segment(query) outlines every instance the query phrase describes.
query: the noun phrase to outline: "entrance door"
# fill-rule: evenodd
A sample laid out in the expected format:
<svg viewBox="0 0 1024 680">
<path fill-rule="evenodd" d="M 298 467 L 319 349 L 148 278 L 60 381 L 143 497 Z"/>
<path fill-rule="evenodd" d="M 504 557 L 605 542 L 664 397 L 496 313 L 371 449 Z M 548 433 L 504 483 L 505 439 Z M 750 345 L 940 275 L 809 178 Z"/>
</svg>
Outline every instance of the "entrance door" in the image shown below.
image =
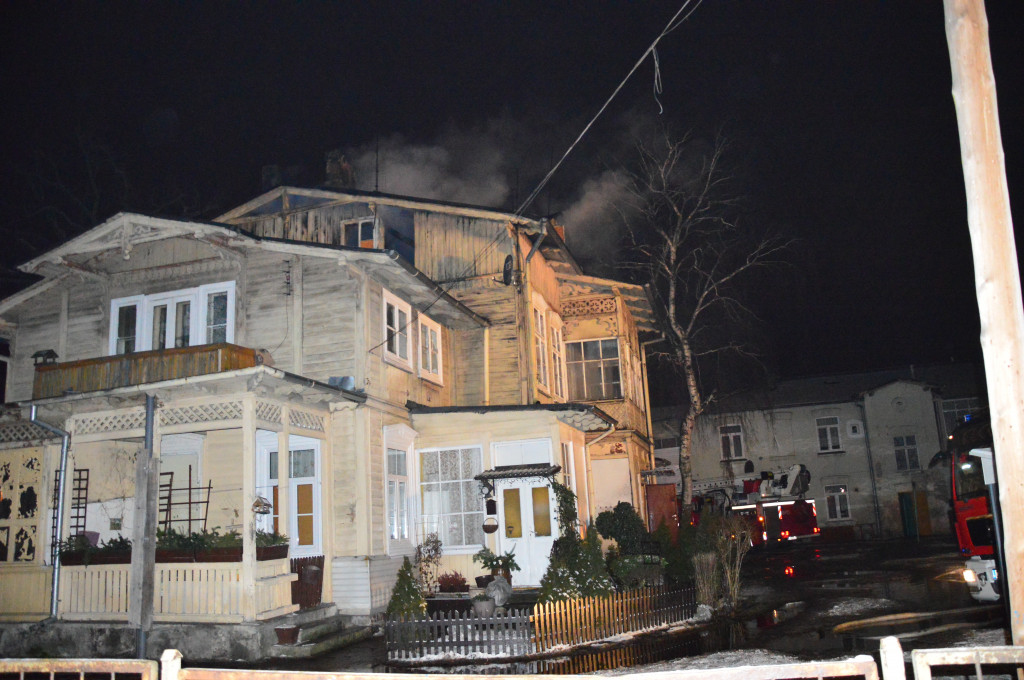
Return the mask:
<svg viewBox="0 0 1024 680">
<path fill-rule="evenodd" d="M 320 440 L 292 435 L 289 439 L 289 450 L 287 458 L 288 484 L 288 494 L 287 533 L 290 539 L 290 555 L 296 557 L 322 554 L 321 533 Z M 257 434 L 257 494 L 269 501 L 272 507 L 271 513 L 258 517 L 257 526 L 260 530 L 282 532 L 283 527 L 279 526 L 278 494 L 280 458 L 277 449 L 277 434 L 260 430 Z"/>
<path fill-rule="evenodd" d="M 549 487 L 542 479 L 528 480 L 509 480 L 499 486 L 500 502 L 499 519 L 502 537 L 499 546 L 502 552 L 513 551 L 521 571 L 513 572 L 513 582 L 517 585 L 539 585 L 548 565 L 549 557 L 554 540 L 555 526 L 552 510 L 552 495 Z"/>
<path fill-rule="evenodd" d="M 664 523 L 674 543 L 678 538 L 679 521 L 676 490 L 675 484 L 652 484 L 645 487 L 647 499 L 648 526 L 651 531 L 655 531 Z"/>
</svg>

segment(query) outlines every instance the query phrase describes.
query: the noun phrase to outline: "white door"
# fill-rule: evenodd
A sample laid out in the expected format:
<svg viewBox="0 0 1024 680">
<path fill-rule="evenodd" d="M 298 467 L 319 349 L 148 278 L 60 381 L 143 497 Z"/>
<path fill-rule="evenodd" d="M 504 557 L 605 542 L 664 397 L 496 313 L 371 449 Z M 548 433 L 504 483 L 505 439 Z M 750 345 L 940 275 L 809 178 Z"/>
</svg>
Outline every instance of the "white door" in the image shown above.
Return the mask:
<svg viewBox="0 0 1024 680">
<path fill-rule="evenodd" d="M 552 509 L 552 495 L 546 480 L 534 478 L 521 480 L 504 480 L 498 484 L 500 534 L 499 549 L 503 552 L 513 551 L 520 571 L 512 573 L 513 583 L 517 585 L 535 586 L 539 584 L 547 568 L 555 534 L 555 524 Z"/>
<path fill-rule="evenodd" d="M 295 435 L 289 436 L 289 450 L 286 462 L 279 457 L 276 433 L 260 430 L 257 434 L 257 463 L 256 493 L 269 502 L 272 508 L 270 514 L 257 515 L 257 528 L 264 531 L 274 531 L 288 534 L 290 541 L 290 557 L 296 557 L 322 554 L 321 501 L 320 479 L 321 475 L 320 440 Z M 279 498 L 280 464 L 288 464 L 288 497 L 287 528 L 279 526 Z"/>
</svg>

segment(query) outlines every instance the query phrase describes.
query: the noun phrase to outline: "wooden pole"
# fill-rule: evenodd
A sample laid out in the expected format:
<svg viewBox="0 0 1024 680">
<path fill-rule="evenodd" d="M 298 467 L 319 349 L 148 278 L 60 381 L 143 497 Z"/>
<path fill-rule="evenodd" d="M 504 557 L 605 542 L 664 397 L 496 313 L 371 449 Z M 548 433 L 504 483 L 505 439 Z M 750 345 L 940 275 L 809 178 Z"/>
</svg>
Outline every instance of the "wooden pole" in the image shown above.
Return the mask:
<svg viewBox="0 0 1024 680">
<path fill-rule="evenodd" d="M 954 102 L 957 116 L 967 199 L 968 217 L 974 260 L 975 278 L 981 325 L 981 343 L 984 355 L 994 439 L 994 454 L 1000 490 L 1007 574 L 1003 574 L 1003 597 L 1009 597 L 1010 628 L 1014 645 L 1024 645 L 1024 508 L 1019 501 L 1024 495 L 1024 382 L 1020 364 L 1024 353 L 1024 315 L 997 108 L 995 86 L 988 40 L 988 26 L 983 0 L 944 0 L 946 34 L 950 56 Z"/>
</svg>

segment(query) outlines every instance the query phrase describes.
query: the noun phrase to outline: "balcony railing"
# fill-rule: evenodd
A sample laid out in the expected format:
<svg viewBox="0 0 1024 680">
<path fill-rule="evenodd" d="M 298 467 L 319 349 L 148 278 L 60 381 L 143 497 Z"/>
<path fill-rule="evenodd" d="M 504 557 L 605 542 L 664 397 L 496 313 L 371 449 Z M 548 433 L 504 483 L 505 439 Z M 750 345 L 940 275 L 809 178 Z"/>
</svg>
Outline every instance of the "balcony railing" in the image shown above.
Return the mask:
<svg viewBox="0 0 1024 680">
<path fill-rule="evenodd" d="M 61 396 L 71 393 L 100 391 L 129 386 L 204 375 L 257 366 L 263 358 L 253 349 L 226 343 L 167 349 L 36 366 L 33 393 L 33 400 Z"/>
</svg>

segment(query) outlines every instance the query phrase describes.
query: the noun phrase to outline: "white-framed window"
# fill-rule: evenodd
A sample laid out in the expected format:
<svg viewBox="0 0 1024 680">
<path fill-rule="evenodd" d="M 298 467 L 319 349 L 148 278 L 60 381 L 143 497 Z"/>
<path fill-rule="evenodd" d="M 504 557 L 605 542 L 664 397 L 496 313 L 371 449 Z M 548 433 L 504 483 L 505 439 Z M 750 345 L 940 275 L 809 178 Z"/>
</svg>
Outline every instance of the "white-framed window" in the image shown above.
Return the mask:
<svg viewBox="0 0 1024 680">
<path fill-rule="evenodd" d="M 575 401 L 596 401 L 622 398 L 619 359 L 618 340 L 613 338 L 565 343 L 567 372 L 569 381 L 569 398 Z"/>
<path fill-rule="evenodd" d="M 540 386 L 547 388 L 549 384 L 548 365 L 548 348 L 546 314 L 543 307 L 533 306 L 533 323 L 535 367 L 536 380 Z"/>
<path fill-rule="evenodd" d="M 411 369 L 410 335 L 411 321 L 411 305 L 402 300 L 385 290 L 383 294 L 384 320 L 383 318 L 385 339 L 384 346 L 384 358 L 392 362 Z"/>
<path fill-rule="evenodd" d="M 424 315 L 419 314 L 419 376 L 438 383 L 443 383 L 443 373 L 441 336 L 441 326 Z"/>
<path fill-rule="evenodd" d="M 846 484 L 826 484 L 824 488 L 828 519 L 835 520 L 850 519 L 848 492 L 848 488 Z"/>
<path fill-rule="evenodd" d="M 482 527 L 484 516 L 484 504 L 478 482 L 473 478 L 482 472 L 482 448 L 477 446 L 459 448 L 424 450 L 419 451 L 423 530 L 424 534 L 436 532 L 447 550 L 462 550 L 479 548 L 485 542 Z"/>
<path fill-rule="evenodd" d="M 552 391 L 557 398 L 564 399 L 565 395 L 565 370 L 564 349 L 561 326 L 552 320 L 550 325 L 551 347 Z"/>
<path fill-rule="evenodd" d="M 572 443 L 564 441 L 560 443 L 561 455 L 561 462 L 563 481 L 563 485 L 570 489 L 575 493 L 574 472 L 574 463 Z"/>
<path fill-rule="evenodd" d="M 387 448 L 387 486 L 388 524 L 389 538 L 394 541 L 409 539 L 409 509 L 408 488 L 409 480 L 407 464 L 407 451 L 403 449 Z"/>
<path fill-rule="evenodd" d="M 722 460 L 740 459 L 744 458 L 744 454 L 742 426 L 738 424 L 719 426 L 719 431 L 721 443 Z"/>
<path fill-rule="evenodd" d="M 825 417 L 816 418 L 816 422 L 819 446 L 819 453 L 828 453 L 841 451 L 841 445 L 839 427 L 839 418 L 835 416 Z"/>
<path fill-rule="evenodd" d="M 235 313 L 235 282 L 229 281 L 191 288 L 113 299 L 111 305 L 108 351 L 113 355 L 214 343 L 229 343 L 234 341 Z"/>
<path fill-rule="evenodd" d="M 344 223 L 343 228 L 343 233 L 344 245 L 348 247 L 365 248 L 374 248 L 374 219 L 370 218 L 365 218 Z"/>
<path fill-rule="evenodd" d="M 894 448 L 897 470 L 902 471 L 915 470 L 919 470 L 920 467 L 916 437 L 913 433 L 908 435 L 894 436 Z"/>
</svg>

